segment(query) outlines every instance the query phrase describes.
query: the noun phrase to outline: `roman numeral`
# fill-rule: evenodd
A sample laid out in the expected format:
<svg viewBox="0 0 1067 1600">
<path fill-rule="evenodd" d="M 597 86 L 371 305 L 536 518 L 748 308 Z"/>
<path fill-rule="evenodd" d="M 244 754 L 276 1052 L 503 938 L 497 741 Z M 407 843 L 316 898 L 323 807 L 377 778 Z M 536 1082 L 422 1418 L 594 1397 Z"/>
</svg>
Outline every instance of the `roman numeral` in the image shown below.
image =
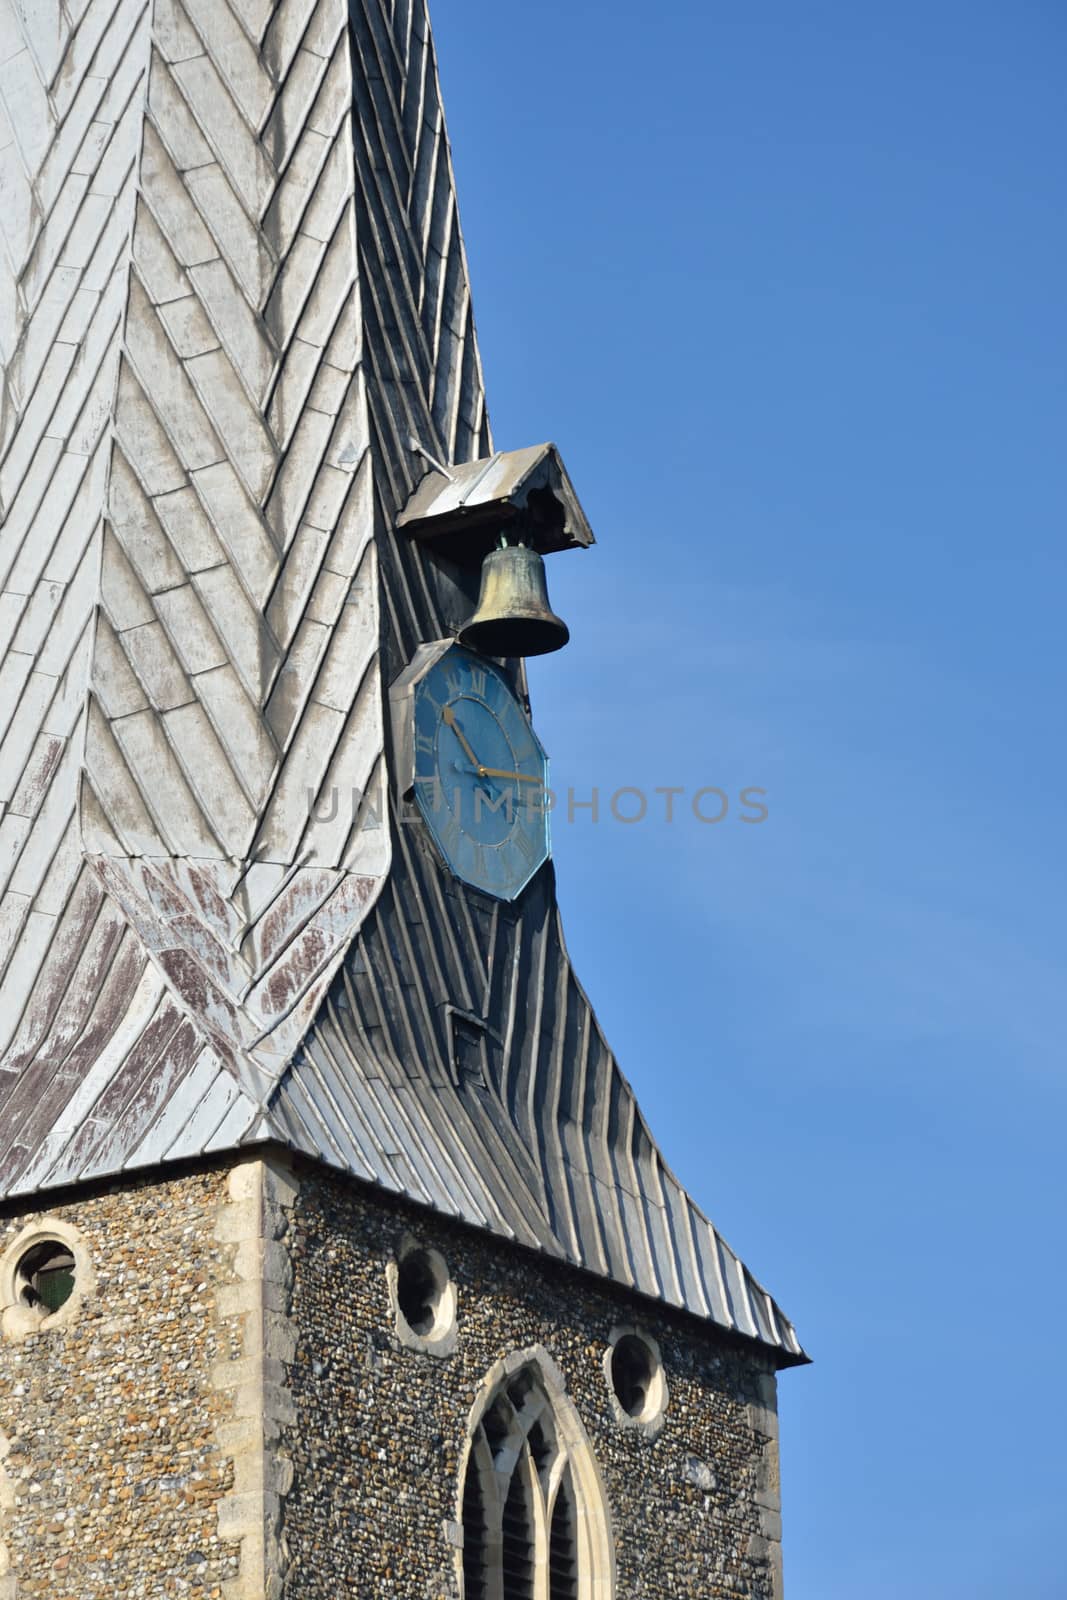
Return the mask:
<svg viewBox="0 0 1067 1600">
<path fill-rule="evenodd" d="M 513 842 L 527 864 L 531 866 L 537 861 L 539 852 L 528 834 L 520 828 L 516 832 L 513 837 Z"/>
</svg>

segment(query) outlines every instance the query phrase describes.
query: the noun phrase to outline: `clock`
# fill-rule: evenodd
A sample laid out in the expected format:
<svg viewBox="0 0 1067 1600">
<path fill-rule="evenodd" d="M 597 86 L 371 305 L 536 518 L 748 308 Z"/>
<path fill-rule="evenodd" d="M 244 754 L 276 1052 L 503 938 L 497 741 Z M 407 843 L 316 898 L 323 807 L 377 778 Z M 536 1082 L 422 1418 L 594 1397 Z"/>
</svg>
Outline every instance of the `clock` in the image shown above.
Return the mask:
<svg viewBox="0 0 1067 1600">
<path fill-rule="evenodd" d="M 504 673 L 493 663 L 459 646 L 450 646 L 419 679 L 414 691 L 414 789 L 417 806 L 446 864 L 457 878 L 505 902 L 516 899 L 550 854 L 546 754 Z"/>
</svg>

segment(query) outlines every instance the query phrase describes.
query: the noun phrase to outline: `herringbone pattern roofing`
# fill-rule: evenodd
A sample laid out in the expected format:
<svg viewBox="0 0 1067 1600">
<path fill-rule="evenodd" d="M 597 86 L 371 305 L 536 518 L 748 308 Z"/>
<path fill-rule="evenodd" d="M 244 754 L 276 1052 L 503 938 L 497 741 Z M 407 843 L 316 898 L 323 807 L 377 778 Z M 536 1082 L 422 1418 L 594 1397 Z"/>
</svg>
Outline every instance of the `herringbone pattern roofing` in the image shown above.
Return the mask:
<svg viewBox="0 0 1067 1600">
<path fill-rule="evenodd" d="M 687 1309 L 797 1358 L 796 1334 L 667 1170 L 568 963 L 548 868 L 514 908 L 496 905 L 451 880 L 390 793 L 386 690 L 420 644 L 452 633 L 463 584 L 397 531 L 397 520 L 427 468 L 410 439 L 444 462 L 474 462 L 492 451 L 452 169 L 426 8 L 422 0 L 0 0 L 0 353 L 4 362 L 0 472 L 0 1192 L 12 1195 L 275 1139 L 368 1181 Z M 482 1069 L 456 1067 L 455 1016 L 484 1029 Z"/>
</svg>

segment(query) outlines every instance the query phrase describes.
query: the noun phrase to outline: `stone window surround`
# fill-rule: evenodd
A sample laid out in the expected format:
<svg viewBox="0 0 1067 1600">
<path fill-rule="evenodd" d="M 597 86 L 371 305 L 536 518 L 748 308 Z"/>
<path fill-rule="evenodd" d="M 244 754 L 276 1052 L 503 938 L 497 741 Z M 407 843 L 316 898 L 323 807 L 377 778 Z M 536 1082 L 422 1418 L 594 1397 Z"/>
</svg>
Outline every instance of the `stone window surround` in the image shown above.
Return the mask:
<svg viewBox="0 0 1067 1600">
<path fill-rule="evenodd" d="M 663 1429 L 670 1397 L 662 1356 L 658 1342 L 647 1330 L 636 1324 L 621 1324 L 612 1328 L 603 1360 L 604 1376 L 613 1417 L 619 1426 L 640 1431 L 648 1440 L 654 1440 Z M 615 1391 L 613 1373 L 613 1359 L 617 1344 L 626 1336 L 638 1340 L 648 1351 L 653 1375 L 644 1409 L 636 1416 L 630 1414 L 622 1406 Z"/>
<path fill-rule="evenodd" d="M 533 1370 L 545 1402 L 550 1411 L 561 1454 L 553 1479 L 558 1483 L 568 1465 L 577 1505 L 577 1519 L 582 1538 L 579 1556 L 579 1600 L 616 1600 L 615 1547 L 605 1486 L 594 1451 L 556 1363 L 544 1346 L 534 1345 L 495 1364 L 481 1384 L 469 1417 L 465 1443 L 461 1456 L 457 1490 L 456 1520 L 446 1531 L 455 1547 L 458 1594 L 464 1596 L 463 1555 L 463 1495 L 472 1455 L 484 1473 L 487 1469 L 484 1460 L 479 1459 L 479 1431 L 482 1420 L 501 1392 L 524 1368 Z M 547 1584 L 547 1521 L 539 1519 L 538 1577 L 543 1586 Z M 534 1600 L 547 1600 L 547 1590 L 537 1589 Z"/>
<path fill-rule="evenodd" d="M 96 1285 L 89 1249 L 83 1236 L 75 1227 L 60 1218 L 45 1214 L 25 1226 L 0 1256 L 0 1332 L 9 1342 L 20 1342 L 34 1334 L 60 1330 L 73 1324 L 79 1316 L 85 1298 Z M 70 1250 L 75 1262 L 73 1293 L 57 1311 L 42 1314 L 42 1309 L 25 1303 L 20 1263 L 31 1250 L 46 1242 L 59 1244 Z"/>
<path fill-rule="evenodd" d="M 386 1272 L 390 1306 L 393 1318 L 395 1335 L 401 1346 L 417 1353 L 445 1358 L 454 1354 L 458 1341 L 458 1300 L 456 1288 L 446 1261 L 439 1251 L 422 1243 L 410 1234 L 403 1234 L 395 1259 L 387 1263 Z M 399 1298 L 399 1282 L 400 1268 L 405 1259 L 416 1253 L 424 1255 L 430 1263 L 438 1282 L 439 1292 L 434 1325 L 428 1334 L 421 1335 L 411 1328 L 401 1308 Z"/>
</svg>

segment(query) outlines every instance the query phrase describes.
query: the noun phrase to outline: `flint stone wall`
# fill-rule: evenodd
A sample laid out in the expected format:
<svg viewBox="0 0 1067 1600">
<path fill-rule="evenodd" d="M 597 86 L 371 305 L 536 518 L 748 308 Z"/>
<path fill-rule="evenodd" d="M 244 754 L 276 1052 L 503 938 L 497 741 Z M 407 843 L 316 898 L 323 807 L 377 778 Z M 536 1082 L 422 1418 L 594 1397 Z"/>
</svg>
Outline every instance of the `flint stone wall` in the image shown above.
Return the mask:
<svg viewBox="0 0 1067 1600">
<path fill-rule="evenodd" d="M 286 1221 L 292 1274 L 291 1305 L 298 1344 L 286 1375 L 293 1420 L 283 1430 L 283 1446 L 294 1470 L 282 1520 L 290 1565 L 283 1590 L 289 1600 L 338 1600 L 339 1595 L 394 1600 L 450 1600 L 458 1594 L 456 1545 L 461 1457 L 474 1398 L 491 1367 L 514 1352 L 542 1344 L 558 1365 L 596 1453 L 605 1483 L 617 1550 L 619 1600 L 776 1600 L 781 1591 L 780 1535 L 775 1377 L 760 1352 L 729 1342 L 686 1316 L 635 1298 L 587 1276 L 323 1173 L 304 1173 Z M 413 1350 L 396 1332 L 386 1273 L 406 1237 L 443 1254 L 457 1290 L 458 1312 L 454 1351 L 443 1358 Z M 604 1357 L 613 1327 L 634 1323 L 654 1337 L 662 1352 L 671 1397 L 663 1426 L 654 1439 L 620 1421 L 605 1380 Z"/>
<path fill-rule="evenodd" d="M 471 1408 L 489 1370 L 516 1352 L 543 1346 L 559 1368 L 600 1465 L 617 1554 L 617 1600 L 781 1600 L 775 1377 L 763 1354 L 680 1314 L 316 1168 L 257 1155 L 197 1172 L 127 1184 L 0 1216 L 0 1261 L 30 1225 L 56 1222 L 76 1230 L 91 1267 L 91 1282 L 69 1318 L 32 1332 L 11 1324 L 0 1337 L 0 1600 L 191 1597 L 203 1600 L 455 1600 L 459 1592 L 459 1475 Z M 455 1332 L 432 1354 L 398 1332 L 389 1276 L 406 1239 L 442 1253 L 458 1301 Z M 613 1328 L 633 1323 L 654 1338 L 662 1353 L 671 1400 L 659 1432 L 626 1424 L 609 1391 L 603 1362 Z"/>
<path fill-rule="evenodd" d="M 239 1544 L 221 1536 L 218 1509 L 233 1487 L 234 1465 L 215 1432 L 233 1410 L 217 1370 L 242 1355 L 242 1322 L 220 1316 L 219 1291 L 232 1280 L 235 1246 L 215 1238 L 220 1209 L 228 1203 L 226 1172 L 210 1171 L 161 1181 L 139 1183 L 0 1218 L 0 1256 L 34 1222 L 46 1230 L 52 1220 L 73 1226 L 87 1250 L 95 1283 L 65 1324 L 0 1339 L 0 1600 L 49 1595 L 59 1600 L 179 1596 L 216 1600 L 237 1571 Z"/>
</svg>

